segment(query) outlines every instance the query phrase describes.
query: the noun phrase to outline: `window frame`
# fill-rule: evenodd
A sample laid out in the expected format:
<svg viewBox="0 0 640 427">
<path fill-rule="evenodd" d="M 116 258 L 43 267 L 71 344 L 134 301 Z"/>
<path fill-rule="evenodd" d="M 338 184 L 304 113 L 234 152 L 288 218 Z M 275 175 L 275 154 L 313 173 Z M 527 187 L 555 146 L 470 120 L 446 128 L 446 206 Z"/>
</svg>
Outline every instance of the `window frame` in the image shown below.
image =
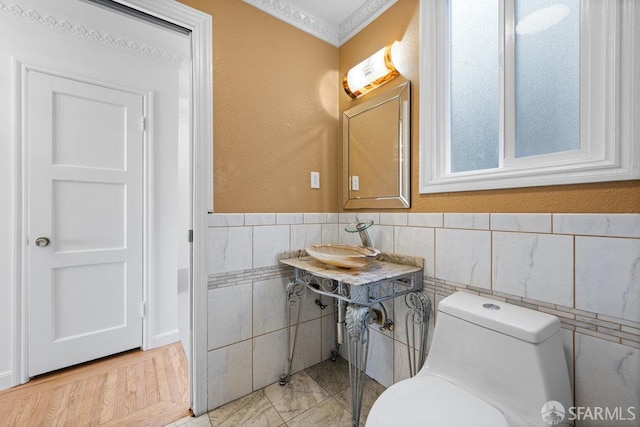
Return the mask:
<svg viewBox="0 0 640 427">
<path fill-rule="evenodd" d="M 519 158 L 514 157 L 515 115 L 513 69 L 513 52 L 514 34 L 513 11 L 514 0 L 500 0 L 501 16 L 511 17 L 511 24 L 501 18 L 501 50 L 503 54 L 500 60 L 500 162 L 498 168 L 454 173 L 449 173 L 448 112 L 448 59 L 447 2 L 440 0 L 421 0 L 420 11 L 421 38 L 420 65 L 420 117 L 419 190 L 421 194 L 598 182 L 640 179 L 640 141 L 636 141 L 633 134 L 638 135 L 640 103 L 638 97 L 640 65 L 640 55 L 633 50 L 640 45 L 640 30 L 636 29 L 640 23 L 640 9 L 634 0 L 580 0 L 580 150 Z"/>
</svg>

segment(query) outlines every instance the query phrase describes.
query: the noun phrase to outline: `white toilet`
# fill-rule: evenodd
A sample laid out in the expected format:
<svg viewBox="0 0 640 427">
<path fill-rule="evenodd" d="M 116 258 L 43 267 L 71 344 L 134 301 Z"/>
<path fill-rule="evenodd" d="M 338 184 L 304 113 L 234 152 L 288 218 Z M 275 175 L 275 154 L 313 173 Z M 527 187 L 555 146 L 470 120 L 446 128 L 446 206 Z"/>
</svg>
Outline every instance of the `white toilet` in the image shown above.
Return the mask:
<svg viewBox="0 0 640 427">
<path fill-rule="evenodd" d="M 442 300 L 438 307 L 434 336 L 425 365 L 413 378 L 396 383 L 384 392 L 374 404 L 366 420 L 366 427 L 420 426 L 431 427 L 503 427 L 547 426 L 552 423 L 543 419 L 543 407 L 548 408 L 547 402 L 552 402 L 556 422 L 564 415 L 563 410 L 572 406 L 572 396 L 568 370 L 560 334 L 560 323 L 557 317 L 536 311 L 462 292 L 458 292 Z"/>
</svg>

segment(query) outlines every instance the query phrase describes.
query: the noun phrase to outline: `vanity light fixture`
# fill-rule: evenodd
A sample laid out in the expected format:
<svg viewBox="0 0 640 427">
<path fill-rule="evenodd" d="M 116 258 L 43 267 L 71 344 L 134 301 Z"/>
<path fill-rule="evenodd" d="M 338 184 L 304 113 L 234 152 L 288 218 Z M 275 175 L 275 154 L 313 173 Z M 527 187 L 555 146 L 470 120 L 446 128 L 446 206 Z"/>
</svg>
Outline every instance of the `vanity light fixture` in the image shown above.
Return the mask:
<svg viewBox="0 0 640 427">
<path fill-rule="evenodd" d="M 396 49 L 399 44 L 397 41 L 392 44 L 386 46 L 349 70 L 349 72 L 344 76 L 343 85 L 345 92 L 352 98 L 356 98 L 395 78 L 400 74 L 394 65 L 392 59 L 392 51 Z"/>
</svg>

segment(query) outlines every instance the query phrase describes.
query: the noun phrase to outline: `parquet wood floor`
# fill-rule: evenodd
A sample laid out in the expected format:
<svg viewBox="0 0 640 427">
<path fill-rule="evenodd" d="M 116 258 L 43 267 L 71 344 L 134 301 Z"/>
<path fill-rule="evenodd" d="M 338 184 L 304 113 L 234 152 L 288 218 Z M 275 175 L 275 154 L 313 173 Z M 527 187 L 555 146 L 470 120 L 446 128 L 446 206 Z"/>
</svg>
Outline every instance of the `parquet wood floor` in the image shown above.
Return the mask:
<svg viewBox="0 0 640 427">
<path fill-rule="evenodd" d="M 26 384 L 0 391 L 0 427 L 12 426 L 145 426 L 154 427 L 167 425 L 189 414 L 188 364 L 181 344 L 177 343 L 147 351 L 135 350 L 36 377 Z"/>
</svg>

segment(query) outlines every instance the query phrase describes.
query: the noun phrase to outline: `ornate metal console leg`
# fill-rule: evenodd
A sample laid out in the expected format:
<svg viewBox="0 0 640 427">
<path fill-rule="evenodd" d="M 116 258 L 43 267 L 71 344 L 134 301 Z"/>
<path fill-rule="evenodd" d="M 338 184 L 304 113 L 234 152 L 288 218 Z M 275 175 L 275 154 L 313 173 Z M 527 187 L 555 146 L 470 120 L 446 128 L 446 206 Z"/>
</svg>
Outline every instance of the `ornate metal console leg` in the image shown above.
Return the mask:
<svg viewBox="0 0 640 427">
<path fill-rule="evenodd" d="M 406 317 L 406 338 L 408 346 L 408 357 L 411 378 L 421 369 L 426 359 L 429 321 L 432 310 L 431 300 L 421 292 L 412 292 L 405 295 L 405 304 L 409 307 L 409 311 Z"/>
<path fill-rule="evenodd" d="M 369 307 L 353 304 L 349 304 L 346 309 L 346 329 L 348 337 L 349 368 L 351 392 L 352 414 L 352 426 L 357 427 L 359 423 L 362 401 L 367 359 L 369 339 L 369 332 L 367 326 L 371 319 L 371 313 Z"/>
<path fill-rule="evenodd" d="M 306 295 L 306 287 L 304 283 L 296 281 L 288 283 L 286 290 L 285 310 L 287 314 L 287 359 L 285 362 L 285 372 L 280 377 L 279 383 L 282 387 L 287 383 L 291 374 L 291 370 L 295 351 L 295 345 L 299 328 L 296 327 L 292 338 L 291 318 L 293 309 L 298 306 L 298 310 L 295 323 L 298 326 L 303 307 L 302 303 Z"/>
</svg>

